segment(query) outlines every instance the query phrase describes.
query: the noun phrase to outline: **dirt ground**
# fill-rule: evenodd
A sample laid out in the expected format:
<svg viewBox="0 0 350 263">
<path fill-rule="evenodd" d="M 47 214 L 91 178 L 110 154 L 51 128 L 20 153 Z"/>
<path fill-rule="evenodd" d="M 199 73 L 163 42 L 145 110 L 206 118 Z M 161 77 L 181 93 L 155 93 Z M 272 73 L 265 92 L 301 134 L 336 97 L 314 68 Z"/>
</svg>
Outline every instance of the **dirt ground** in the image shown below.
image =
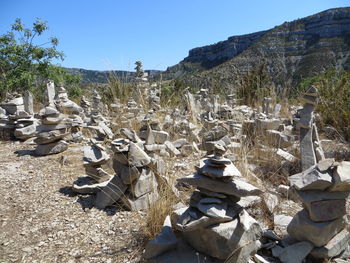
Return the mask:
<svg viewBox="0 0 350 263">
<path fill-rule="evenodd" d="M 32 156 L 33 146 L 14 142 L 0 142 L 0 262 L 135 262 L 139 262 L 145 240 L 142 229 L 144 225 L 145 212 L 134 212 L 124 211 L 117 207 L 101 211 L 94 208 L 91 209 L 94 196 L 75 195 L 70 189 L 73 181 L 84 174 L 82 163 L 82 145 L 71 145 L 67 151 L 57 155 L 41 157 Z"/>
</svg>

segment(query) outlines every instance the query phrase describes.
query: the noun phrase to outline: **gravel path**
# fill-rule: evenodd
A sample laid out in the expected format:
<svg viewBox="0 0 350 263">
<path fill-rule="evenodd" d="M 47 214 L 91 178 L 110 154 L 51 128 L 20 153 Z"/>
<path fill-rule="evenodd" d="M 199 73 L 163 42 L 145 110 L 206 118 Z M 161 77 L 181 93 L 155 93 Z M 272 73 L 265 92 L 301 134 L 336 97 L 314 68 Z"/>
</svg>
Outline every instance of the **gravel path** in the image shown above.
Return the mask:
<svg viewBox="0 0 350 263">
<path fill-rule="evenodd" d="M 142 233 L 145 214 L 141 212 L 133 212 L 123 211 L 116 207 L 101 211 L 94 208 L 90 209 L 94 196 L 84 196 L 74 195 L 69 188 L 74 180 L 80 175 L 84 175 L 84 170 L 82 166 L 82 157 L 81 146 L 73 145 L 65 152 L 58 155 L 41 157 L 35 157 L 30 154 L 33 146 L 12 142 L 0 142 L 0 262 L 140 262 L 140 257 L 145 239 Z"/>
</svg>

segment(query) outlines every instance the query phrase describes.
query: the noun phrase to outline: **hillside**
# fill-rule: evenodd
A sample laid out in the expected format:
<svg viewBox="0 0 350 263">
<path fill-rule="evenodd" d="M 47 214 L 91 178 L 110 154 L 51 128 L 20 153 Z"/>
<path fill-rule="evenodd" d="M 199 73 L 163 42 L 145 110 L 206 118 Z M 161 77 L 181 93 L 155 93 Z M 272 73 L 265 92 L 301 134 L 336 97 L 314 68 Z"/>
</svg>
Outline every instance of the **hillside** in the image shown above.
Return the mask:
<svg viewBox="0 0 350 263">
<path fill-rule="evenodd" d="M 296 85 L 301 79 L 332 68 L 350 70 L 350 7 L 332 9 L 304 18 L 290 22 L 286 22 L 269 30 L 246 35 L 231 37 L 219 43 L 190 50 L 188 56 L 178 64 L 167 69 L 166 74 L 167 78 L 179 78 L 188 84 L 198 87 L 209 87 L 217 84 L 222 85 L 230 89 L 240 84 L 241 77 L 247 72 L 263 64 L 272 81 L 276 86 L 289 87 Z"/>
<path fill-rule="evenodd" d="M 116 77 L 123 82 L 129 82 L 133 80 L 135 76 L 135 72 L 116 70 L 106 71 L 90 70 L 78 68 L 66 68 L 67 71 L 72 74 L 80 74 L 82 77 L 82 84 L 91 83 L 107 83 L 108 81 L 109 76 L 113 76 Z M 149 77 L 152 77 L 162 72 L 163 71 L 155 70 L 145 70 Z"/>
</svg>

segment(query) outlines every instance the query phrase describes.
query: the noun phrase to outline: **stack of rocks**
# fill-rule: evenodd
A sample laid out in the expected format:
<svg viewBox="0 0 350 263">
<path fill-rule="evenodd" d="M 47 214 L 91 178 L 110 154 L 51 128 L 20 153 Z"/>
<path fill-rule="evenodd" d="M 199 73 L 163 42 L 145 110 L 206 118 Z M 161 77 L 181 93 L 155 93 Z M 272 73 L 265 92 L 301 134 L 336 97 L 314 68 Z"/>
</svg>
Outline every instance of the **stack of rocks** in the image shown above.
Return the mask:
<svg viewBox="0 0 350 263">
<path fill-rule="evenodd" d="M 304 209 L 297 213 L 288 226 L 287 230 L 290 236 L 299 241 L 306 241 L 310 242 L 309 251 L 313 257 L 320 258 L 332 258 L 340 254 L 347 249 L 350 239 L 350 232 L 345 228 L 349 225 L 346 215 L 346 199 L 350 193 L 350 162 L 335 163 L 333 159 L 325 159 L 302 173 L 291 176 L 290 181 L 295 193 L 303 203 Z"/>
<path fill-rule="evenodd" d="M 185 240 L 192 248 L 211 257 L 229 262 L 233 262 L 246 263 L 251 255 L 256 252 L 260 245 L 261 228 L 257 221 L 250 216 L 238 203 L 241 197 L 259 195 L 263 192 L 255 187 L 244 181 L 240 173 L 231 161 L 223 156 L 225 149 L 218 144 L 214 154 L 201 161 L 196 174 L 178 179 L 179 183 L 189 184 L 196 187 L 190 198 L 190 207 L 181 208 L 173 212 L 170 217 L 171 225 L 174 230 L 179 231 L 178 237 Z M 150 255 L 155 256 L 155 253 L 148 251 L 146 246 L 145 256 Z M 156 249 L 153 245 L 152 250 Z"/>
<path fill-rule="evenodd" d="M 158 199 L 157 184 L 154 172 L 151 168 L 151 159 L 143 149 L 143 142 L 139 141 L 138 143 L 131 141 L 128 139 L 117 139 L 111 142 L 113 154 L 113 168 L 116 174 L 108 185 L 97 194 L 96 205 L 99 208 L 103 208 L 112 204 L 117 201 L 118 201 L 125 207 L 130 210 L 143 210 L 148 209 L 149 205 Z"/>
<path fill-rule="evenodd" d="M 97 91 L 95 90 L 94 90 L 92 106 L 89 125 L 89 126 L 86 127 L 97 132 L 98 137 L 102 139 L 106 138 L 111 139 L 113 138 L 113 133 L 109 126 L 107 121 L 103 116 L 101 113 L 105 113 L 106 109 L 105 105 L 101 102 L 101 98 Z"/>
<path fill-rule="evenodd" d="M 35 150 L 35 154 L 40 156 L 60 153 L 68 149 L 68 143 L 63 139 L 68 133 L 67 131 L 70 125 L 65 118 L 65 116 L 59 112 L 59 111 L 52 107 L 47 106 L 39 111 L 38 116 L 41 120 L 41 124 L 37 128 L 38 133 L 37 138 L 33 141 L 38 144 L 37 148 Z"/>
<path fill-rule="evenodd" d="M 346 227 L 349 224 L 346 216 L 346 199 L 349 195 L 350 191 L 350 162 L 345 162 L 337 163 L 332 159 L 324 159 L 323 152 L 318 140 L 317 132 L 314 120 L 313 111 L 317 101 L 317 90 L 311 87 L 303 98 L 304 106 L 301 112 L 300 125 L 300 138 L 301 156 L 303 172 L 289 177 L 291 186 L 296 194 L 303 203 L 304 209 L 296 214 L 288 226 L 287 230 L 290 236 L 299 241 L 307 241 L 305 256 L 310 253 L 317 258 L 331 258 L 336 256 L 343 252 L 347 247 L 350 239 L 350 234 Z"/>
<path fill-rule="evenodd" d="M 86 96 L 82 96 L 80 104 L 81 108 L 83 109 L 86 116 L 90 116 L 91 112 L 91 105 L 89 101 L 84 97 Z"/>
<path fill-rule="evenodd" d="M 83 108 L 78 105 L 74 102 L 72 101 L 68 98 L 68 94 L 66 90 L 63 86 L 62 86 L 58 88 L 57 97 L 55 103 L 56 106 L 59 111 L 66 114 L 71 115 L 78 115 L 84 118 L 85 117 L 83 113 Z"/>
<path fill-rule="evenodd" d="M 204 133 L 201 146 L 201 149 L 210 153 L 214 150 L 216 144 L 219 144 L 225 147 L 229 146 L 231 143 L 230 137 L 228 137 L 228 129 L 226 128 L 222 125 L 218 125 L 214 127 L 209 131 L 205 133 Z"/>
<path fill-rule="evenodd" d="M 97 140 L 91 139 L 92 145 L 84 148 L 84 164 L 87 177 L 80 178 L 73 183 L 73 191 L 84 194 L 92 194 L 96 193 L 95 207 L 102 209 L 117 203 L 130 210 L 144 210 L 148 209 L 149 205 L 158 199 L 157 182 L 151 166 L 152 166 L 151 159 L 142 148 L 143 142 L 135 135 L 134 139 L 138 141 L 137 143 L 127 139 L 117 139 L 111 142 L 111 148 L 114 153 L 112 158 L 115 175 L 111 175 L 103 169 L 102 165 L 107 165 L 110 158 L 105 149 Z M 132 138 L 130 130 L 124 129 L 124 133 L 129 134 Z"/>
<path fill-rule="evenodd" d="M 24 103 L 23 98 L 21 95 L 17 94 L 6 94 L 6 98 L 5 101 L 1 102 L 0 105 L 0 134 L 2 139 L 6 140 L 10 140 L 14 138 L 14 132 L 16 128 L 16 123 L 17 119 L 21 118 L 24 112 Z"/>
<path fill-rule="evenodd" d="M 90 139 L 91 145 L 84 147 L 83 163 L 87 177 L 82 177 L 75 181 L 72 188 L 75 192 L 83 194 L 91 194 L 96 193 L 109 184 L 113 177 L 113 176 L 107 173 L 102 167 L 104 165 L 110 160 L 110 157 L 105 149 L 100 142 L 94 139 Z"/>
</svg>

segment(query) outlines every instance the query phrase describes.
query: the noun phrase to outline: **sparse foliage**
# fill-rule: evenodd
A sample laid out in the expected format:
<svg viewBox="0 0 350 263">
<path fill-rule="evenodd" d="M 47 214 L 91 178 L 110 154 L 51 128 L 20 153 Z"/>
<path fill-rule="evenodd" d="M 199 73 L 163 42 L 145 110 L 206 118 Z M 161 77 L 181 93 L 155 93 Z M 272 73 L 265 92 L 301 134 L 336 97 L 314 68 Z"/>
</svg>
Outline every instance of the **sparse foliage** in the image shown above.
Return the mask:
<svg viewBox="0 0 350 263">
<path fill-rule="evenodd" d="M 47 41 L 43 43 L 37 43 L 38 39 L 42 39 L 42 36 L 48 28 L 47 23 L 41 19 L 37 19 L 33 24 L 31 29 L 25 27 L 21 20 L 17 18 L 12 26 L 10 31 L 0 36 L 0 98 L 7 92 L 22 92 L 26 90 L 30 90 L 40 97 L 42 94 L 42 88 L 49 79 L 67 85 L 68 91 L 71 86 L 74 91 L 69 91 L 71 95 L 77 96 L 81 93 L 78 87 L 80 80 L 80 76 L 73 76 L 69 74 L 62 68 L 52 65 L 52 59 L 63 60 L 64 54 L 57 50 L 58 40 L 56 37 L 52 37 Z"/>
</svg>

